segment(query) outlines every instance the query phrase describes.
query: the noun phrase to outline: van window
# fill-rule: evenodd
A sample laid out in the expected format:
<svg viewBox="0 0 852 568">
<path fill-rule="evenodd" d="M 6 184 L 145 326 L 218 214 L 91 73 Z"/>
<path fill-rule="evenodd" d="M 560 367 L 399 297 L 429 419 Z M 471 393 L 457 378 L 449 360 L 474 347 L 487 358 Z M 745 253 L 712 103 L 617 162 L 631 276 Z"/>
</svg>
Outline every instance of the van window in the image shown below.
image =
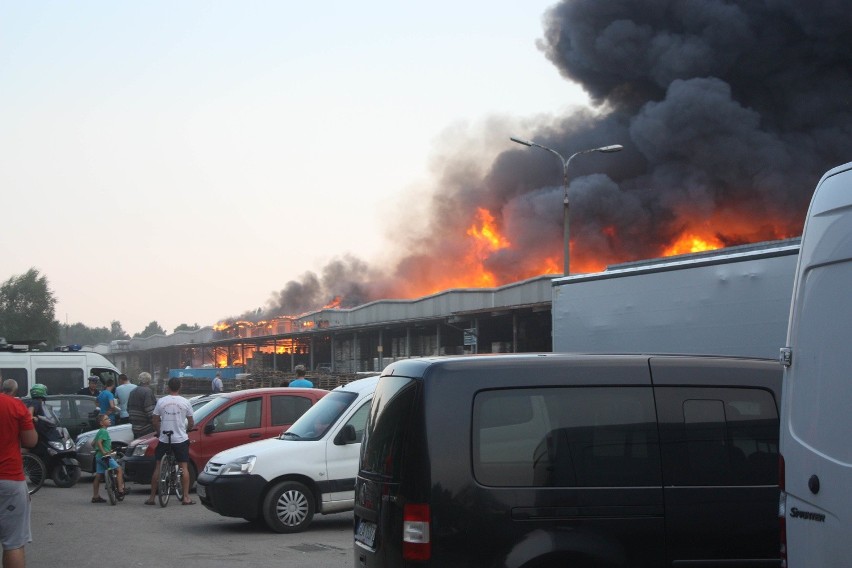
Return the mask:
<svg viewBox="0 0 852 568">
<path fill-rule="evenodd" d="M 0 368 L 0 376 L 3 380 L 12 379 L 16 381 L 18 385 L 17 396 L 22 397 L 28 396 L 28 389 L 27 370 L 24 368 Z"/>
<path fill-rule="evenodd" d="M 84 386 L 84 371 L 80 368 L 39 368 L 35 370 L 35 383 L 39 383 L 44 384 L 47 388 L 49 395 L 62 394 L 74 394 Z"/>
<path fill-rule="evenodd" d="M 271 397 L 271 412 L 272 426 L 279 426 L 292 424 L 311 407 L 311 399 L 300 396 L 288 396 L 280 395 Z"/>
<path fill-rule="evenodd" d="M 370 409 L 366 430 L 365 440 L 367 443 L 363 444 L 360 462 L 362 471 L 389 479 L 397 479 L 401 471 L 402 461 L 402 449 L 410 427 L 413 405 L 417 389 L 417 381 L 402 377 L 386 376 L 379 380 Z"/>
<path fill-rule="evenodd" d="M 779 425 L 774 397 L 768 392 L 760 389 L 728 388 L 659 387 L 657 391 L 660 408 L 663 451 L 667 474 L 666 485 L 683 486 L 756 485 L 777 485 L 778 446 L 777 441 Z"/>
<path fill-rule="evenodd" d="M 356 434 L 356 438 L 355 443 L 362 443 L 370 406 L 370 401 L 367 401 L 353 414 L 346 424 L 353 426 Z"/>
<path fill-rule="evenodd" d="M 107 379 L 111 378 L 117 386 L 119 381 L 118 373 L 111 369 L 103 368 L 94 368 L 91 370 L 91 374 L 99 377 L 102 384 L 106 384 Z M 82 388 L 83 384 L 82 386 L 77 388 Z"/>
<path fill-rule="evenodd" d="M 474 400 L 472 438 L 474 475 L 480 484 L 495 486 L 604 487 L 649 486 L 661 484 L 659 449 L 652 392 L 649 387 L 572 387 L 483 391 L 477 394 Z"/>
</svg>

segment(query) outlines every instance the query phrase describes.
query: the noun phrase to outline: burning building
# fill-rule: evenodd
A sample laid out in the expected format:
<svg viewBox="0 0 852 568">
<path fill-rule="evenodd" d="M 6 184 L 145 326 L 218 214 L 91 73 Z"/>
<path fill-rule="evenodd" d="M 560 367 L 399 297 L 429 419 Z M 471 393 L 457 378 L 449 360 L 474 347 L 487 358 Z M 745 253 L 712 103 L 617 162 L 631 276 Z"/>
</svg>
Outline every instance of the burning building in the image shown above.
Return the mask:
<svg viewBox="0 0 852 568">
<path fill-rule="evenodd" d="M 573 273 L 596 272 L 611 264 L 799 236 L 811 191 L 822 172 L 852 158 L 852 28 L 845 5 L 828 0 L 803 4 L 790 0 L 772 1 L 666 0 L 649 4 L 630 1 L 562 0 L 543 15 L 544 32 L 538 47 L 566 79 L 581 84 L 594 106 L 570 110 L 561 116 L 526 120 L 527 131 L 515 133 L 568 155 L 578 150 L 621 143 L 625 151 L 606 157 L 590 154 L 572 164 L 569 192 L 572 205 L 571 259 Z M 242 318 L 254 325 L 315 310 L 333 301 L 343 309 L 383 298 L 414 298 L 453 288 L 490 287 L 562 271 L 562 204 L 561 165 L 545 152 L 532 152 L 508 142 L 509 126 L 494 118 L 480 135 L 455 152 L 433 157 L 437 181 L 426 208 L 415 211 L 423 220 L 405 219 L 388 256 L 396 259 L 390 266 L 376 266 L 349 254 L 331 262 L 319 273 L 307 272 L 275 293 L 262 313 Z M 479 157 L 499 139 L 502 145 L 486 161 Z"/>
</svg>

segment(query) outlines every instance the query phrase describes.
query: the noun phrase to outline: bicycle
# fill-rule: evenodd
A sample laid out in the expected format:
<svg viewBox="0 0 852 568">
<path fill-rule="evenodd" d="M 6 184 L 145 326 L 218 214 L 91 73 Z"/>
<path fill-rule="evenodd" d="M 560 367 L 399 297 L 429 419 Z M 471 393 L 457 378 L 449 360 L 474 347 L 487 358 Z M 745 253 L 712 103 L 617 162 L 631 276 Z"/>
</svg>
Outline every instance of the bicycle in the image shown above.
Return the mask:
<svg viewBox="0 0 852 568">
<path fill-rule="evenodd" d="M 125 494 L 119 491 L 118 482 L 118 473 L 117 468 L 110 468 L 110 459 L 115 455 L 115 452 L 111 452 L 102 456 L 101 459 L 105 468 L 104 477 L 104 483 L 105 489 L 110 505 L 116 505 L 118 501 L 122 501 Z"/>
<path fill-rule="evenodd" d="M 32 495 L 42 487 L 47 476 L 47 470 L 46 466 L 41 458 L 34 454 L 28 453 L 22 453 L 23 462 L 23 466 L 25 477 L 27 482 L 28 494 Z"/>
<path fill-rule="evenodd" d="M 182 468 L 176 460 L 171 443 L 171 437 L 174 431 L 163 431 L 162 433 L 167 436 L 168 440 L 167 450 L 161 461 L 158 486 L 158 500 L 161 507 L 166 507 L 172 492 L 180 501 L 184 498 L 182 486 Z"/>
</svg>

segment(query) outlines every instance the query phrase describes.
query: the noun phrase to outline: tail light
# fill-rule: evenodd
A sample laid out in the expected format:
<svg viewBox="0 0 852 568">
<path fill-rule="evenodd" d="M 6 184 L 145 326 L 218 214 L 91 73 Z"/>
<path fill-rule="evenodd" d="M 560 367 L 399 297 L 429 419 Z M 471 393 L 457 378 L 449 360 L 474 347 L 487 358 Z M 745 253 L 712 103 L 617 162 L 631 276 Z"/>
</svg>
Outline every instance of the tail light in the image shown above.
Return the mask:
<svg viewBox="0 0 852 568">
<path fill-rule="evenodd" d="M 404 505 L 403 516 L 403 559 L 411 561 L 424 561 L 429 559 L 431 555 L 430 528 L 430 507 L 426 504 L 409 504 Z"/>
<path fill-rule="evenodd" d="M 780 550 L 781 568 L 787 568 L 787 545 L 786 522 L 786 495 L 785 472 L 785 462 L 783 456 L 779 454 L 779 473 L 778 482 L 780 491 L 779 494 L 779 503 L 778 510 L 779 524 Z"/>
</svg>

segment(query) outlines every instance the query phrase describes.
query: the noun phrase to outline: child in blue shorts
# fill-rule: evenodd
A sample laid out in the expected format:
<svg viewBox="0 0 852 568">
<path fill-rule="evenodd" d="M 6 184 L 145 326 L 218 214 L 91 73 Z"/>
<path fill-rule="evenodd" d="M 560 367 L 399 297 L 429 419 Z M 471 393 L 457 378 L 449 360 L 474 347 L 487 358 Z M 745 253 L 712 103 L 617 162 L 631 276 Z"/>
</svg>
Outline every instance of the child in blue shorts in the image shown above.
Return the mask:
<svg viewBox="0 0 852 568">
<path fill-rule="evenodd" d="M 95 449 L 95 454 L 96 474 L 93 481 L 93 494 L 92 503 L 104 503 L 107 501 L 100 497 L 99 492 L 100 481 L 106 470 L 102 457 L 111 452 L 111 438 L 107 429 L 111 425 L 111 421 L 108 415 L 100 414 L 98 418 L 99 429 L 93 440 L 93 445 Z M 123 472 L 116 461 L 110 455 L 109 460 L 109 469 L 118 469 L 118 488 L 119 496 L 123 497 L 126 493 L 123 477 Z"/>
</svg>

